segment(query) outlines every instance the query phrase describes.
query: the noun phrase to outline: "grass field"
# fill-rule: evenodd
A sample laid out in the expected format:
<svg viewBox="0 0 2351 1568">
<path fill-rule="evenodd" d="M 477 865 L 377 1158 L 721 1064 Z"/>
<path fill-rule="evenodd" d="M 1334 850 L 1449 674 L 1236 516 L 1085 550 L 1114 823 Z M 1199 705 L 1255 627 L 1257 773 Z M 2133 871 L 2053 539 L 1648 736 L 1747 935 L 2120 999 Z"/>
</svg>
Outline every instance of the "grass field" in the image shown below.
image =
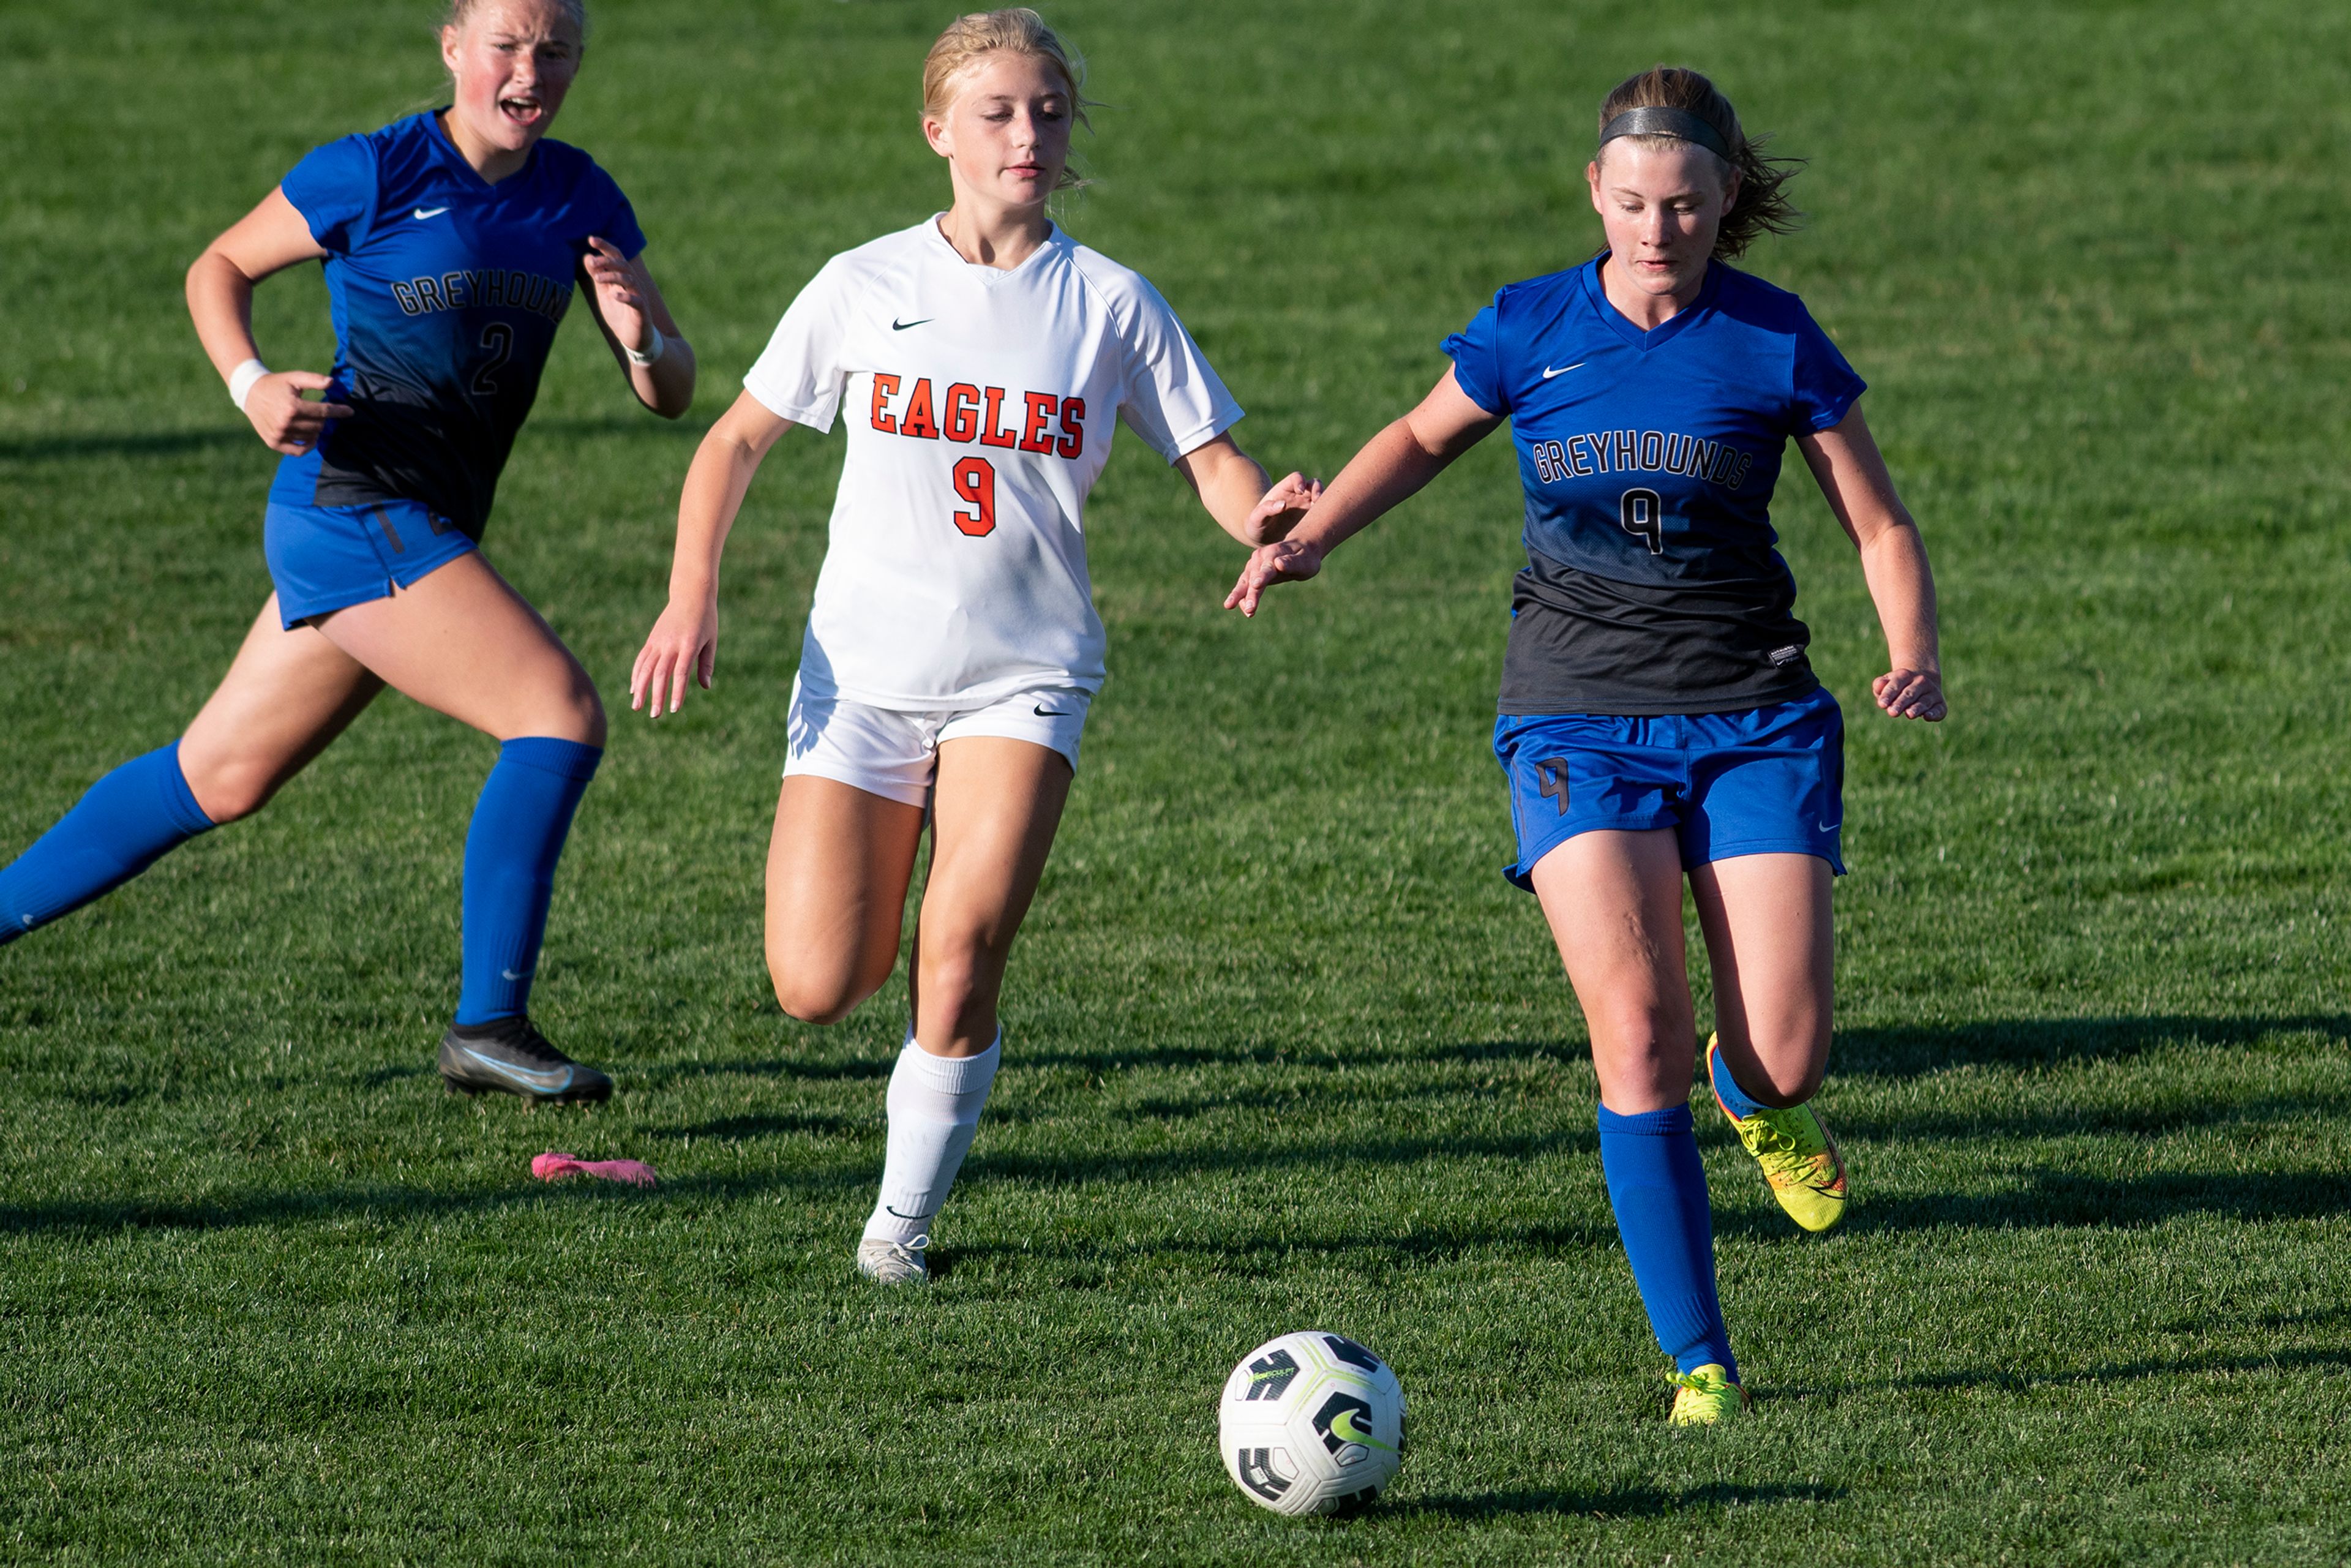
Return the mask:
<svg viewBox="0 0 2351 1568">
<path fill-rule="evenodd" d="M 1268 462 L 1328 473 L 1442 371 L 1435 345 L 1503 282 L 1570 263 L 1597 243 L 1579 181 L 1599 93 L 1657 58 L 1700 65 L 1812 168 L 1796 187 L 1813 224 L 1752 264 L 1804 296 L 1875 388 L 1865 405 L 1937 559 L 1954 716 L 1932 731 L 1867 716 L 1879 645 L 1856 566 L 1798 467 L 1778 510 L 1821 669 L 1853 716 L 1837 1052 L 1826 1098 L 1862 1197 L 1841 1234 L 1798 1236 L 1715 1121 L 1703 1121 L 1726 1303 L 1760 1406 L 1737 1427 L 1677 1435 L 1599 1182 L 1583 1030 L 1531 901 L 1501 883 L 1508 816 L 1487 745 L 1519 506 L 1499 439 L 1252 625 L 1217 610 L 1238 553 L 1130 439 L 1088 517 L 1113 659 L 1071 813 L 1008 988 L 1008 1068 L 942 1232 L 935 1289 L 880 1296 L 847 1271 L 877 1166 L 902 985 L 830 1031 L 781 1019 L 758 959 L 758 883 L 789 686 L 840 448 L 796 434 L 762 474 L 730 553 L 718 689 L 677 721 L 620 723 L 560 879 L 537 1010 L 553 1038 L 623 1082 L 609 1108 L 563 1114 L 444 1098 L 429 1054 L 456 988 L 459 845 L 489 744 L 390 698 L 259 818 L 197 842 L 117 896 L 0 953 L 0 1555 L 11 1561 L 653 1563 L 2339 1562 L 2351 1471 L 2351 1009 L 2346 1004 L 2350 373 L 2340 271 L 2351 240 L 2351 12 L 2288 3 L 1598 5 L 1580 0 L 1213 0 L 1180 8 L 1063 0 L 1102 101 L 1071 229 L 1158 282 L 1253 413 L 1239 434 Z M 178 294 L 184 264 L 312 144 L 433 100 L 426 0 L 67 0 L 1 10 L 0 858 L 21 849 L 107 767 L 177 733 L 267 591 L 258 531 L 268 464 L 197 351 Z M 590 330 L 569 327 L 503 489 L 491 551 L 580 653 L 614 706 L 663 591 L 678 478 L 786 302 L 824 257 L 943 204 L 945 178 L 913 131 L 915 68 L 944 5 L 610 0 L 562 125 L 631 191 L 705 380 L 682 427 L 636 412 Z M 1414 1399 L 1416 1448 L 1389 1500 L 1350 1526 L 1285 1522 L 1251 1509 L 1217 1470 L 1211 1403 L 1230 1361 L 1274 1332 L 1342 1328 L 1392 1359 Z M 326 366 L 324 292 L 308 271 L 263 291 L 260 340 L 276 365 Z M 540 1187 L 525 1167 L 542 1148 L 651 1160 L 659 1191 Z"/>
</svg>

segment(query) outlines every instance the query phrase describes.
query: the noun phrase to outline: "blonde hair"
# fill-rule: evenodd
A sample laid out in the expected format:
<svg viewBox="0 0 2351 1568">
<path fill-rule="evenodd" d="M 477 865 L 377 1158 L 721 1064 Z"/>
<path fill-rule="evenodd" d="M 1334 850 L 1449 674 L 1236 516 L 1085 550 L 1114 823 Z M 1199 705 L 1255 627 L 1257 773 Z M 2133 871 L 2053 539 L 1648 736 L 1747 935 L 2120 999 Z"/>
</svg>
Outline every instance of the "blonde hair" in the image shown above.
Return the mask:
<svg viewBox="0 0 2351 1568">
<path fill-rule="evenodd" d="M 1001 50 L 1043 60 L 1062 80 L 1075 121 L 1091 129 L 1082 91 L 1084 62 L 1030 7 L 1009 7 L 960 16 L 941 33 L 925 57 L 923 71 L 923 112 L 926 118 L 944 119 L 952 108 L 958 78 L 985 55 Z M 1084 183 L 1065 166 L 1057 188 L 1069 190 Z"/>
<path fill-rule="evenodd" d="M 584 0 L 552 0 L 557 9 L 573 25 L 584 41 L 588 29 L 588 20 Z M 462 29 L 480 0 L 449 0 L 443 26 Z"/>
<path fill-rule="evenodd" d="M 1783 188 L 1801 168 L 1803 161 L 1764 156 L 1761 149 L 1770 137 L 1747 135 L 1730 101 L 1701 73 L 1688 68 L 1660 66 L 1621 81 L 1604 99 L 1598 118 L 1603 135 L 1613 119 L 1639 108 L 1669 108 L 1696 115 L 1720 137 L 1730 156 L 1715 155 L 1726 176 L 1734 168 L 1741 176 L 1740 187 L 1719 229 L 1714 255 L 1724 259 L 1737 258 L 1763 233 L 1786 235 L 1800 226 L 1802 215 L 1791 203 Z M 1665 135 L 1634 135 L 1623 139 L 1661 148 L 1678 140 Z"/>
</svg>

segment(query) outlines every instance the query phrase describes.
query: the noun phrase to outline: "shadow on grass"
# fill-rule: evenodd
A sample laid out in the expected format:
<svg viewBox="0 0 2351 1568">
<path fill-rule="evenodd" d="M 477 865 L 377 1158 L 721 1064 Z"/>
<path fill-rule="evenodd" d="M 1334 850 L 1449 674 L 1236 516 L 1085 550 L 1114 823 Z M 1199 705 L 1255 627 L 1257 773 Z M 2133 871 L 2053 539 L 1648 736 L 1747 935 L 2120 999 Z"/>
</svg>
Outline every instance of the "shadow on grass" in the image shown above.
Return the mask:
<svg viewBox="0 0 2351 1568">
<path fill-rule="evenodd" d="M 2074 1137 L 2154 1136 L 2197 1129 L 2276 1127 L 2279 1123 L 2342 1114 L 2351 1108 L 2351 1083 L 2338 1096 L 2273 1097 L 2151 1108 L 2092 1106 L 2021 1113 L 1995 1108 L 1971 1113 L 1963 1103 L 1935 1110 L 1904 1111 L 1889 1114 L 1844 1112 L 1830 1102 L 1836 1134 L 1846 1143 L 1864 1138 L 1896 1142 L 1966 1142 L 1988 1139 L 2051 1140 Z"/>
<path fill-rule="evenodd" d="M 1435 1514 L 1472 1521 L 1515 1515 L 1559 1515 L 1598 1519 L 1660 1517 L 1695 1509 L 1746 1505 L 1829 1502 L 1846 1496 L 1845 1488 L 1813 1484 L 1744 1484 L 1718 1482 L 1672 1491 L 1647 1487 L 1586 1492 L 1545 1490 L 1410 1497 L 1383 1505 L 1381 1512 Z"/>
<path fill-rule="evenodd" d="M 842 1136 L 879 1130 L 879 1116 L 856 1117 L 825 1113 L 788 1112 L 776 1113 L 735 1115 L 685 1126 L 645 1129 L 644 1136 L 666 1140 L 708 1139 L 723 1141 L 745 1141 L 775 1136 Z"/>
<path fill-rule="evenodd" d="M 1840 1072 L 1915 1077 L 1964 1064 L 2055 1065 L 2070 1061 L 2125 1058 L 2168 1046 L 2244 1047 L 2281 1036 L 2319 1034 L 2337 1042 L 2351 1041 L 2351 1013 L 2275 1016 L 2197 1017 L 2183 1015 L 2041 1019 L 1992 1019 L 1956 1026 L 1864 1028 L 1837 1030 L 1831 1063 L 1832 1077 Z M 1255 1037 L 1222 1045 L 1176 1044 L 1131 1049 L 1021 1051 L 1016 1064 L 1106 1074 L 1151 1069 L 1189 1071 L 1216 1067 L 1325 1069 L 1381 1065 L 1475 1066 L 1492 1063 L 1566 1064 L 1588 1060 L 1588 1045 L 1577 1040 L 1495 1040 L 1338 1051 L 1296 1050 L 1279 1041 Z M 1190 1102 L 1172 1099 L 1165 1103 L 1179 1113 Z"/>
<path fill-rule="evenodd" d="M 94 457 L 156 458 L 180 455 L 194 452 L 258 445 L 257 439 L 250 426 L 225 427 L 214 429 L 178 431 L 138 431 L 26 436 L 0 440 L 0 462 L 71 461 Z"/>
<path fill-rule="evenodd" d="M 1352 1135 L 1346 1125 L 1333 1124 L 1327 1138 L 1270 1145 L 1222 1142 L 1205 1146 L 1079 1155 L 994 1150 L 967 1166 L 967 1179 L 1012 1180 L 1050 1185 L 1107 1181 L 1161 1182 L 1199 1173 L 1275 1171 L 1303 1166 L 1325 1170 L 1339 1161 L 1351 1167 L 1416 1165 L 1437 1159 L 1469 1158 L 1532 1161 L 1567 1151 L 1597 1155 L 1597 1131 L 1580 1124 L 1571 1130 L 1525 1134 L 1462 1134 L 1412 1138 L 1373 1139 Z"/>
<path fill-rule="evenodd" d="M 1324 1050 L 1299 1050 L 1278 1041 L 1255 1039 L 1222 1046 L 1169 1045 L 1133 1049 L 1022 1051 L 1010 1060 L 1015 1065 L 1070 1069 L 1099 1076 L 1150 1069 L 1189 1071 L 1214 1067 L 1318 1069 L 1330 1070 L 1380 1065 L 1473 1065 L 1482 1063 L 1549 1061 L 1561 1064 L 1589 1055 L 1583 1042 L 1496 1040 L 1433 1045 L 1425 1048 L 1390 1047 L 1340 1052 Z"/>
<path fill-rule="evenodd" d="M 2283 1375 L 2312 1371 L 2338 1371 L 2351 1367 L 2351 1350 L 2292 1348 L 2254 1354 L 2212 1354 L 2105 1364 L 2071 1371 L 2031 1372 L 1997 1368 L 1979 1368 L 1944 1373 L 1926 1373 L 1886 1379 L 1816 1385 L 1777 1385 L 1763 1396 L 1771 1400 L 1876 1396 L 1896 1390 L 1922 1391 L 1990 1389 L 2018 1393 L 2042 1388 L 2065 1388 L 2120 1384 L 2153 1379 L 2219 1375 L 2274 1373 Z"/>
<path fill-rule="evenodd" d="M 737 1061 L 696 1060 L 672 1063 L 655 1063 L 628 1068 L 628 1088 L 649 1090 L 710 1078 L 742 1077 L 826 1082 L 886 1080 L 895 1068 L 895 1052 L 889 1056 L 864 1060 L 752 1059 Z"/>
<path fill-rule="evenodd" d="M 335 1222 L 370 1216 L 390 1224 L 587 1203 L 645 1204 L 750 1200 L 781 1190 L 803 1195 L 869 1187 L 878 1172 L 862 1166 L 854 1169 L 664 1178 L 652 1192 L 590 1179 L 453 1191 L 389 1186 L 354 1186 L 322 1190 L 260 1192 L 181 1202 L 131 1196 L 0 1204 L 0 1234 L 73 1232 L 98 1235 L 127 1229 L 212 1229 Z"/>
<path fill-rule="evenodd" d="M 2011 1154 L 1993 1173 L 2014 1182 L 2008 1191 L 1962 1195 L 1863 1194 L 1841 1233 L 2153 1227 L 2180 1218 L 2215 1216 L 2239 1222 L 2307 1219 L 2351 1213 L 2351 1175 L 2330 1172 L 2175 1172 L 2117 1179 L 2017 1165 Z M 1377 1138 L 1350 1136 L 1345 1117 L 1303 1127 L 1283 1140 L 1228 1136 L 1191 1146 L 1124 1152 L 990 1150 L 967 1168 L 967 1184 L 1162 1185 L 1194 1177 L 1327 1168 L 1338 1154 L 1354 1169 L 1479 1160 L 1513 1167 L 1567 1155 L 1589 1162 L 1598 1139 L 1581 1106 L 1549 1131 Z M 2317 1033 L 2335 1040 L 2351 1031 L 2351 1018 L 2327 1015 L 2273 1019 L 2165 1018 L 1985 1023 L 1945 1030 L 1862 1030 L 1840 1039 L 1845 1066 L 1866 1071 L 1921 1073 L 1962 1061 L 2046 1062 L 2116 1056 L 2183 1042 L 2244 1047 L 2282 1035 Z M 0 1231 L 189 1228 L 311 1222 L 374 1211 L 394 1218 L 497 1209 L 549 1199 L 544 1189 L 497 1187 L 465 1193 L 362 1186 L 325 1191 L 259 1193 L 184 1203 L 131 1196 L 0 1205 Z M 2047 1135 L 2147 1129 L 2090 1112 L 2007 1121 L 1938 1107 L 1915 1117 L 1881 1117 L 1867 1128 L 1877 1138 Z M 723 1201 L 781 1190 L 826 1191 L 868 1187 L 878 1173 L 862 1155 L 816 1171 L 693 1176 L 664 1184 L 663 1195 Z M 648 1132 L 651 1137 L 747 1140 L 799 1134 L 841 1135 L 873 1130 L 862 1118 L 784 1109 Z M 892 1068 L 886 1059 L 682 1063 L 633 1075 L 645 1082 L 744 1073 L 810 1081 L 883 1079 Z M 1316 1249 L 1392 1253 L 1400 1262 L 1432 1254 L 1547 1245 L 1541 1234 L 1500 1225 L 1435 1236 L 1366 1237 Z M 1261 1064 L 1290 1061 L 1280 1053 L 1240 1046 L 1220 1053 L 1174 1047 L 1124 1054 L 1042 1053 L 1030 1061 L 1106 1071 L 1155 1064 Z M 1382 1052 L 1371 1061 L 1466 1065 L 1559 1059 L 1553 1047 L 1518 1040 Z M 1146 1114 L 1175 1122 L 1220 1103 L 1312 1112 L 1331 1099 L 1310 1082 L 1293 1093 L 1242 1085 L 1232 1097 L 1161 1098 Z M 2163 1113 L 2148 1127 L 2218 1124 L 2337 1109 L 2335 1097 L 2304 1102 L 2271 1096 L 2254 1103 Z M 1718 1210 L 1717 1235 L 1790 1242 L 1785 1223 L 1764 1205 Z M 1383 1098 L 1476 1094 L 1486 1086 L 1473 1082 L 1399 1089 Z M 1244 1237 L 1212 1249 L 1255 1253 L 1295 1249 L 1299 1243 Z M 1089 1242 L 1058 1255 L 1092 1266 L 1107 1256 Z M 1581 1248 L 1610 1242 L 1578 1229 L 1548 1244 Z M 370 1082 L 423 1075 L 421 1066 L 368 1074 Z M 1296 1061 L 1297 1067 L 1342 1066 L 1343 1058 L 1317 1056 Z M 1052 1257 L 1054 1249 L 1006 1249 L 1003 1254 Z M 1377 1084 L 1333 1085 L 1359 1098 Z"/>
<path fill-rule="evenodd" d="M 2351 1014 L 2319 1014 L 2274 1017 L 2111 1017 L 2066 1019 L 1995 1019 L 1963 1025 L 1928 1028 L 1867 1028 L 1836 1031 L 1830 1073 L 1860 1072 L 1896 1077 L 1917 1077 L 1961 1064 L 2056 1065 L 2079 1061 L 2126 1058 L 2168 1046 L 2244 1047 L 2278 1036 L 2319 1034 L 2339 1043 L 2351 1038 Z"/>
<path fill-rule="evenodd" d="M 0 462 L 28 463 L 78 460 L 97 457 L 162 458 L 204 451 L 251 448 L 258 442 L 249 426 L 225 424 L 215 428 L 193 430 L 63 433 L 0 439 Z M 677 423 L 622 413 L 602 416 L 545 416 L 528 423 L 530 434 L 557 441 L 644 434 L 681 440 L 680 428 L 690 426 L 697 436 L 703 425 L 689 421 Z"/>
<path fill-rule="evenodd" d="M 499 1210 L 550 1198 L 550 1189 L 536 1185 L 454 1192 L 385 1186 L 254 1193 L 181 1204 L 135 1196 L 0 1205 L 0 1231 L 110 1230 L 126 1227 L 199 1228 L 323 1221 L 374 1211 L 392 1220 Z M 1042 1185 L 1101 1182 L 1158 1184 L 1201 1173 L 1327 1166 L 1332 1150 L 1318 1142 L 1273 1148 L 1225 1146 L 1074 1158 L 1023 1154 L 998 1155 L 966 1168 L 965 1184 L 1009 1179 Z M 868 1188 L 879 1176 L 878 1161 L 862 1157 L 817 1171 L 697 1176 L 665 1180 L 648 1201 L 663 1197 L 721 1200 L 753 1198 L 779 1189 L 800 1192 Z M 1564 1144 L 1593 1142 L 1587 1134 L 1580 1141 L 1564 1135 L 1402 1140 L 1348 1145 L 1347 1159 L 1354 1166 L 1416 1164 L 1436 1158 L 1478 1155 L 1535 1158 Z M 668 1136 L 699 1135 L 752 1137 L 780 1130 L 810 1130 L 824 1118 L 750 1115 L 673 1131 Z"/>
<path fill-rule="evenodd" d="M 1494 1229 L 1479 1227 L 1416 1227 L 1409 1232 L 1366 1231 L 1290 1235 L 1233 1232 L 1207 1235 L 1149 1236 L 1123 1240 L 1069 1239 L 955 1245 L 931 1260 L 934 1279 L 946 1280 L 956 1265 L 1040 1266 L 1057 1272 L 1070 1288 L 1094 1288 L 1112 1271 L 1134 1263 L 1160 1270 L 1172 1258 L 1230 1265 L 1235 1271 L 1262 1276 L 1269 1268 L 1290 1262 L 1343 1261 L 1355 1270 L 1446 1260 L 1506 1248 L 1516 1252 L 1587 1254 L 1618 1246 L 1614 1227 L 1562 1222 Z"/>
<path fill-rule="evenodd" d="M 1980 1229 L 2023 1229 L 2074 1228 L 2139 1228 L 2194 1216 L 2214 1216 L 2239 1221 L 2304 1219 L 2351 1213 L 2351 1176 L 2331 1173 L 2171 1173 L 2121 1179 L 2040 1171 L 2026 1173 L 2022 1189 L 1997 1194 L 1875 1197 L 1855 1204 L 1842 1229 L 1847 1234 L 1957 1228 Z"/>
</svg>

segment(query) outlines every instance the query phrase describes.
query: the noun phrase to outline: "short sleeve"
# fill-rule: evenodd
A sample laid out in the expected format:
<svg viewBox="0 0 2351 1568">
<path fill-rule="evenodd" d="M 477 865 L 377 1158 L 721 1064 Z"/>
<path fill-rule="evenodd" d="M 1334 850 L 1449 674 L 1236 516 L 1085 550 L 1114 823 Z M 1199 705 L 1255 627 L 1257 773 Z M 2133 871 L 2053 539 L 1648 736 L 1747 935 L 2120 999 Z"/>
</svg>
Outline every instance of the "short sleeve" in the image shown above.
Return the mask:
<svg viewBox="0 0 2351 1568">
<path fill-rule="evenodd" d="M 1170 464 L 1199 447 L 1238 422 L 1244 413 L 1165 300 L 1144 280 L 1136 278 L 1135 309 L 1120 332 L 1126 355 L 1121 416 L 1142 439 Z"/>
<path fill-rule="evenodd" d="M 363 240 L 371 225 L 379 184 L 374 150 L 365 138 L 355 134 L 314 149 L 286 175 L 279 186 L 290 203 L 302 214 L 314 239 L 330 254 L 347 254 Z"/>
<path fill-rule="evenodd" d="M 744 379 L 744 390 L 779 417 L 826 433 L 831 427 L 848 378 L 842 354 L 850 319 L 851 274 L 838 256 L 810 281 L 785 313 L 764 351 Z"/>
<path fill-rule="evenodd" d="M 590 210 L 598 214 L 591 233 L 613 245 L 632 260 L 641 254 L 647 243 L 629 201 L 611 174 L 599 166 L 592 166 L 586 194 Z"/>
<path fill-rule="evenodd" d="M 1794 341 L 1792 408 L 1797 434 L 1823 432 L 1839 423 L 1867 386 L 1823 330 L 1806 312 L 1798 324 Z"/>
<path fill-rule="evenodd" d="M 1478 313 L 1462 331 L 1445 338 L 1440 348 L 1454 361 L 1456 383 L 1469 400 L 1489 414 L 1506 415 L 1511 411 L 1500 370 L 1496 346 L 1499 334 L 1498 304 L 1490 304 Z"/>
</svg>

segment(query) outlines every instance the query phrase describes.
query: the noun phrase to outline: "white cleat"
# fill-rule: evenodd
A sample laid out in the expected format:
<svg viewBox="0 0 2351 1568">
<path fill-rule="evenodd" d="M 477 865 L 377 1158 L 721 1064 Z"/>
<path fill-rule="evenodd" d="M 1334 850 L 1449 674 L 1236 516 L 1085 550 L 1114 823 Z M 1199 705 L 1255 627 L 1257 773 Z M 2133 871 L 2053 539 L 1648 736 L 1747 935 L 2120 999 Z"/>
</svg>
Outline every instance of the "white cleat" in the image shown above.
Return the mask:
<svg viewBox="0 0 2351 1568">
<path fill-rule="evenodd" d="M 926 1234 L 903 1243 L 882 1239 L 862 1239 L 857 1253 L 857 1269 L 862 1276 L 886 1285 L 927 1283 L 929 1279 L 925 1254 L 930 1240 Z"/>
</svg>

